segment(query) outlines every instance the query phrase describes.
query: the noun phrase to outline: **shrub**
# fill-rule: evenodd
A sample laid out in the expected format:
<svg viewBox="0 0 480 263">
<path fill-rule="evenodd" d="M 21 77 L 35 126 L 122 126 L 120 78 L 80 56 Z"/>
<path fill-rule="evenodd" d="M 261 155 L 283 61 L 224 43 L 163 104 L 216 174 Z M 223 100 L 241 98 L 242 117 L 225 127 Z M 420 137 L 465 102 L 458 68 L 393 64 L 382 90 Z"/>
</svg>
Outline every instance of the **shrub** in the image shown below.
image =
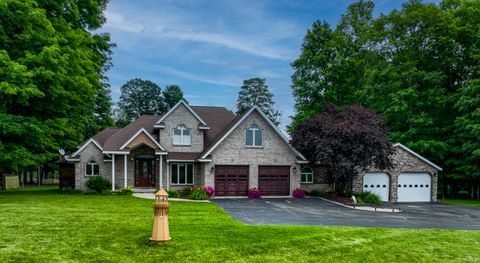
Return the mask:
<svg viewBox="0 0 480 263">
<path fill-rule="evenodd" d="M 126 188 L 121 188 L 118 193 L 120 195 L 132 195 L 133 192 L 133 188 L 134 187 L 130 186 Z"/>
<path fill-rule="evenodd" d="M 343 196 L 347 197 L 351 197 L 355 195 L 355 192 L 351 189 L 346 189 L 345 191 L 344 189 Z"/>
<path fill-rule="evenodd" d="M 209 186 L 206 186 L 204 189 L 205 193 L 209 196 L 213 196 L 215 192 L 213 187 Z"/>
<path fill-rule="evenodd" d="M 356 193 L 354 194 L 355 196 L 358 204 L 359 203 L 378 204 L 380 204 L 383 202 L 380 197 L 379 195 L 369 192 L 364 192 L 361 194 Z"/>
<path fill-rule="evenodd" d="M 314 189 L 316 190 L 312 190 L 309 194 L 310 196 L 319 197 L 326 197 L 327 195 L 327 193 L 323 191 L 318 190 Z"/>
<path fill-rule="evenodd" d="M 293 190 L 293 197 L 296 198 L 304 198 L 305 196 L 305 192 L 304 190 L 300 188 L 297 188 Z"/>
<path fill-rule="evenodd" d="M 102 191 L 109 190 L 111 187 L 112 186 L 110 181 L 101 176 L 91 176 L 86 183 L 86 185 L 89 189 L 98 193 L 102 193 Z"/>
<path fill-rule="evenodd" d="M 180 198 L 182 195 L 180 191 L 175 189 L 170 189 L 172 190 L 168 190 L 167 192 L 169 196 L 169 198 Z"/>
<path fill-rule="evenodd" d="M 249 189 L 248 194 L 248 198 L 253 199 L 257 199 L 261 197 L 261 192 L 256 188 L 251 188 L 253 189 Z"/>
<path fill-rule="evenodd" d="M 189 187 L 182 189 L 181 193 L 181 197 L 188 197 L 190 196 L 193 189 Z"/>
<path fill-rule="evenodd" d="M 464 190 L 460 190 L 462 191 L 458 191 L 457 194 L 457 198 L 461 198 L 465 199 L 470 197 L 469 194 L 469 192 Z"/>
<path fill-rule="evenodd" d="M 206 200 L 208 199 L 208 195 L 203 188 L 197 188 L 192 190 L 190 195 L 192 200 Z"/>
</svg>

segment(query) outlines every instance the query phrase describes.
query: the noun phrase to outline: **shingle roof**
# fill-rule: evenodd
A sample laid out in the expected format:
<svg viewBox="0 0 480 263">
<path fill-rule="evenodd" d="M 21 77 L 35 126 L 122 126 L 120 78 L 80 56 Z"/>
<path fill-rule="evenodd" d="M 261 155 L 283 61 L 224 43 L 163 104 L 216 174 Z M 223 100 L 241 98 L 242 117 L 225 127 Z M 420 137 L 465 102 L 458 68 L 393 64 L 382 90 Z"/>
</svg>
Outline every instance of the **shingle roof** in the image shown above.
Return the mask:
<svg viewBox="0 0 480 263">
<path fill-rule="evenodd" d="M 125 127 L 123 128 L 107 128 L 92 137 L 103 147 L 103 151 L 118 151 L 122 145 L 126 142 L 137 132 L 143 128 L 157 140 L 158 140 L 158 135 L 154 129 L 154 124 L 158 122 L 162 116 L 144 115 L 139 118 Z M 234 126 L 237 121 L 242 117 L 237 115 L 223 107 L 205 106 L 190 106 L 193 111 L 208 125 L 209 129 L 205 130 L 204 145 L 205 151 L 211 148 L 230 128 Z M 199 158 L 201 153 L 169 153 L 169 159 L 195 160 Z"/>
<path fill-rule="evenodd" d="M 154 129 L 154 125 L 162 116 L 144 115 L 137 119 L 133 122 L 121 129 L 108 138 L 105 142 L 103 146 L 104 151 L 118 151 L 122 145 L 126 142 L 141 129 L 143 128 L 156 139 L 158 140 L 158 134 L 155 134 Z"/>
<path fill-rule="evenodd" d="M 235 114 L 223 107 L 203 106 L 190 106 L 207 124 L 211 128 L 206 131 L 204 139 L 204 146 L 209 146 L 214 141 L 218 134 L 225 130 L 226 127 L 236 118 Z"/>
</svg>

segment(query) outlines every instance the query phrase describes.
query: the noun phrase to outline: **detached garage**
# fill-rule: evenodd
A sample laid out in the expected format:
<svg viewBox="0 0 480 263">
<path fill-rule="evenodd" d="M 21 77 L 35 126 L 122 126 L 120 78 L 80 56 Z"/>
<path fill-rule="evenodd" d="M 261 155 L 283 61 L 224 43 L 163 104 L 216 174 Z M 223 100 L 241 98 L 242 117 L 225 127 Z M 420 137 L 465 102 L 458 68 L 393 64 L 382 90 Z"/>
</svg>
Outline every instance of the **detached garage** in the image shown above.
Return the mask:
<svg viewBox="0 0 480 263">
<path fill-rule="evenodd" d="M 367 169 L 367 172 L 360 173 L 354 178 L 353 185 L 353 190 L 357 192 L 368 191 L 379 195 L 384 202 L 437 202 L 437 194 L 438 172 L 442 170 L 441 168 L 407 147 L 398 143 L 394 145 L 395 151 L 393 156 L 394 168 L 391 170 L 379 171 Z"/>
</svg>

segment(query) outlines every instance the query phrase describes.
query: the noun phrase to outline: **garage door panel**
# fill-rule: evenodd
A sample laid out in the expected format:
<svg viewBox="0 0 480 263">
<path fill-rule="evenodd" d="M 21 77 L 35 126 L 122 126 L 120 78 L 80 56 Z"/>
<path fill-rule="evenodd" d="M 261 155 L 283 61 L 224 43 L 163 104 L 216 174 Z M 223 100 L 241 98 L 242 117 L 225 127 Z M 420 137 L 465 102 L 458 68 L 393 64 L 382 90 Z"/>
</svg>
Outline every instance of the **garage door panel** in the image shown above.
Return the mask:
<svg viewBox="0 0 480 263">
<path fill-rule="evenodd" d="M 216 196 L 246 196 L 248 192 L 248 188 L 249 166 L 215 166 L 215 191 Z"/>
<path fill-rule="evenodd" d="M 290 166 L 259 166 L 259 189 L 263 196 L 286 196 L 290 195 Z"/>
<path fill-rule="evenodd" d="M 379 195 L 382 201 L 387 202 L 389 201 L 389 192 L 390 178 L 388 174 L 384 173 L 366 173 L 364 176 L 364 180 L 363 191 L 366 192 L 370 192 Z"/>
<path fill-rule="evenodd" d="M 431 178 L 430 174 L 426 173 L 401 173 L 398 178 L 398 183 L 397 187 L 398 195 L 398 202 L 431 202 Z"/>
</svg>

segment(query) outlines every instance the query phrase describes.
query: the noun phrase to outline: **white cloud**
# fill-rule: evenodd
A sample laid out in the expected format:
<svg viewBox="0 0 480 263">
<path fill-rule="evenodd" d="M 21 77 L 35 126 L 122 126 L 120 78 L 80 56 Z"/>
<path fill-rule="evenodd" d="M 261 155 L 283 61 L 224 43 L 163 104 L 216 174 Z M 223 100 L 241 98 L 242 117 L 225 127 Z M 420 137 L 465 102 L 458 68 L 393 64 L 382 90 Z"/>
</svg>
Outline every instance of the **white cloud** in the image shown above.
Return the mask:
<svg viewBox="0 0 480 263">
<path fill-rule="evenodd" d="M 149 18 L 148 16 L 141 18 L 135 18 L 126 17 L 122 14 L 108 9 L 105 14 L 107 19 L 104 29 L 107 31 L 112 29 L 131 33 L 141 34 L 146 37 L 161 39 L 171 39 L 181 41 L 187 41 L 211 44 L 236 50 L 256 56 L 281 60 L 290 60 L 295 53 L 291 50 L 277 47 L 268 43 L 268 37 L 261 33 L 247 35 L 229 32 L 207 32 L 198 28 L 193 24 L 183 21 L 178 21 L 172 22 L 173 18 L 162 16 L 159 18 Z"/>
</svg>

